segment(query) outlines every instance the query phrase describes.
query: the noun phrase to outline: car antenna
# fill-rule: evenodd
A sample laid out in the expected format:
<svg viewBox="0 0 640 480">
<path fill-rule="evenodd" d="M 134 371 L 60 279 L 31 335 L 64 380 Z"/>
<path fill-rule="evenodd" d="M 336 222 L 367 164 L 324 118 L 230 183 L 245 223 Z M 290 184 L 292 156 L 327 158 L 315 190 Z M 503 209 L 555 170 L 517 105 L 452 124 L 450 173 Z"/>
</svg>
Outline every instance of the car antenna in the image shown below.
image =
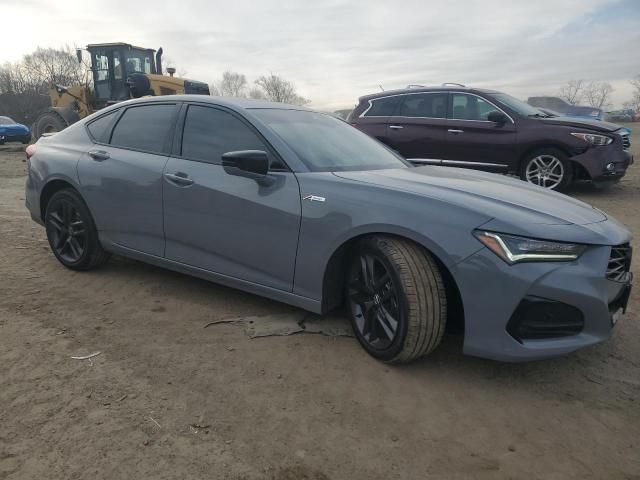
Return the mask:
<svg viewBox="0 0 640 480">
<path fill-rule="evenodd" d="M 382 92 L 384 92 L 385 91 L 381 84 L 379 86 Z"/>
</svg>

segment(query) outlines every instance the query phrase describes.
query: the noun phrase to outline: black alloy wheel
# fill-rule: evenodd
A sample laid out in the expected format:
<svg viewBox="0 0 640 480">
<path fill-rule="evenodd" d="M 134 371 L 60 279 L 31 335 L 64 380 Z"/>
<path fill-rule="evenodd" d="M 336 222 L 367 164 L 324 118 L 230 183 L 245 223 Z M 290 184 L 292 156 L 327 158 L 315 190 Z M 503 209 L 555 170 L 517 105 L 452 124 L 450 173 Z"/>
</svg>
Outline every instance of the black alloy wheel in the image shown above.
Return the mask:
<svg viewBox="0 0 640 480">
<path fill-rule="evenodd" d="M 108 260 L 110 254 L 103 249 L 99 241 L 97 232 L 91 214 L 79 193 L 72 189 L 65 189 L 57 192 L 50 199 L 46 208 L 45 221 L 46 232 L 50 247 L 58 260 L 66 267 L 77 270 L 87 270 L 99 266 Z"/>
<path fill-rule="evenodd" d="M 359 255 L 358 263 L 360 268 L 353 268 L 348 287 L 348 293 L 350 309 L 358 332 L 371 348 L 382 351 L 390 347 L 397 335 L 400 315 L 400 293 L 397 289 L 388 270 L 381 259 L 371 253 L 364 253 Z"/>
<path fill-rule="evenodd" d="M 345 295 L 350 312 L 352 328 L 357 339 L 364 349 L 376 359 L 390 363 L 407 363 L 429 353 L 437 347 L 444 333 L 447 316 L 447 296 L 440 268 L 432 255 L 419 245 L 406 239 L 384 235 L 376 235 L 360 240 L 349 254 L 350 258 L 345 280 Z"/>
</svg>

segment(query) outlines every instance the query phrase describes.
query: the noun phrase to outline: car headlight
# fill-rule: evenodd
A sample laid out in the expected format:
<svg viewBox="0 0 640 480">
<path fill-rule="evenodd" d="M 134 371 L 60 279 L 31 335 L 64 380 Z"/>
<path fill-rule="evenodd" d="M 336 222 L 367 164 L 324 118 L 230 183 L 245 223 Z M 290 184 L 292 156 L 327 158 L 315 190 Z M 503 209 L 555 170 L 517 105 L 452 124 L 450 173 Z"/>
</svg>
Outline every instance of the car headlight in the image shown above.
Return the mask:
<svg viewBox="0 0 640 480">
<path fill-rule="evenodd" d="M 521 262 L 532 262 L 541 261 L 546 262 L 561 261 L 565 262 L 575 260 L 587 249 L 585 245 L 534 239 L 506 234 L 476 230 L 473 235 L 488 248 L 502 259 L 509 264 L 513 264 Z"/>
<path fill-rule="evenodd" d="M 613 142 L 613 138 L 603 135 L 584 133 L 570 133 L 575 137 L 579 138 L 584 141 L 592 145 L 596 146 L 600 146 L 607 145 Z"/>
</svg>

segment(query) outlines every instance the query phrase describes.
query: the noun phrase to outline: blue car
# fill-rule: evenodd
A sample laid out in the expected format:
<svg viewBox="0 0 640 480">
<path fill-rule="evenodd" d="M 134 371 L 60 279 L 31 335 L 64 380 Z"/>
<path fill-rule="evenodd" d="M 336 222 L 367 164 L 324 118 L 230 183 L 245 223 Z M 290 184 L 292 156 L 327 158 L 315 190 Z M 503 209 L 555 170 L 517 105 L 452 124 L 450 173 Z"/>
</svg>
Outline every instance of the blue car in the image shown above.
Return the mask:
<svg viewBox="0 0 640 480">
<path fill-rule="evenodd" d="M 27 145 L 31 140 L 31 133 L 29 128 L 22 124 L 17 123 L 9 117 L 5 116 L 0 116 L 0 146 L 6 142 L 20 142 Z"/>
</svg>

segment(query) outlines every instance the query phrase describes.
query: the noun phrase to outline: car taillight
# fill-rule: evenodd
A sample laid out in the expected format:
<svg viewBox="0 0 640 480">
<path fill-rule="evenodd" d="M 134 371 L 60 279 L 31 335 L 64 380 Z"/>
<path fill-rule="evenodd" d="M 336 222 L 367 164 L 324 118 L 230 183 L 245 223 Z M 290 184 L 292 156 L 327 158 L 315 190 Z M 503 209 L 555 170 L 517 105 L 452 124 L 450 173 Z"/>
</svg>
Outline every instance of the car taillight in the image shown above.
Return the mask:
<svg viewBox="0 0 640 480">
<path fill-rule="evenodd" d="M 31 160 L 29 159 L 34 155 L 36 150 L 36 145 L 34 144 L 30 144 L 32 145 L 28 145 L 25 150 L 27 160 Z"/>
</svg>

